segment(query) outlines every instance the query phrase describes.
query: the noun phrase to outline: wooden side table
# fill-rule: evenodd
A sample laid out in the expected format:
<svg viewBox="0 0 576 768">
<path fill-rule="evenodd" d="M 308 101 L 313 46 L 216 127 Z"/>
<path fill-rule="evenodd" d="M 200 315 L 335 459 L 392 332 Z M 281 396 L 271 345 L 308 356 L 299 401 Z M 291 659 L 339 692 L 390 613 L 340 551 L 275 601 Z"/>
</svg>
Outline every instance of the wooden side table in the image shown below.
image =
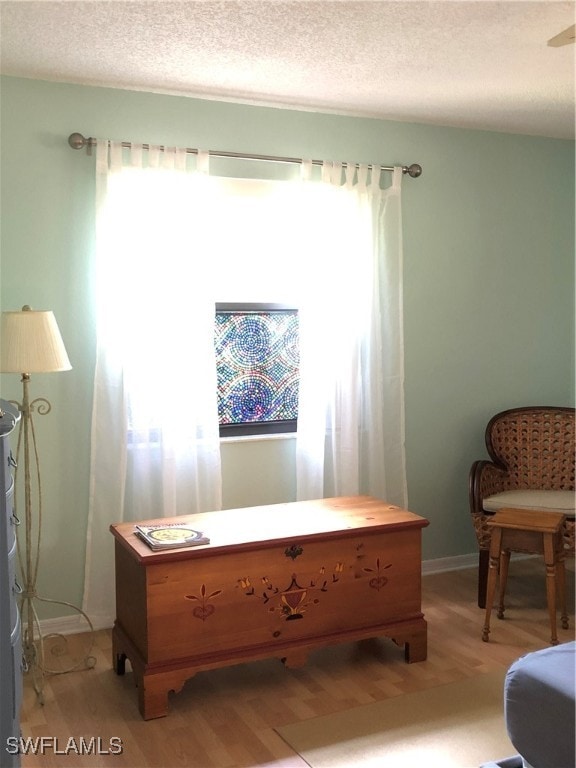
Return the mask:
<svg viewBox="0 0 576 768">
<path fill-rule="evenodd" d="M 566 605 L 564 552 L 561 532 L 564 520 L 564 514 L 553 512 L 530 512 L 518 509 L 507 508 L 497 511 L 487 525 L 492 529 L 490 549 L 485 622 L 481 640 L 488 642 L 490 630 L 490 618 L 498 573 L 500 574 L 498 619 L 504 618 L 504 600 L 511 550 L 533 554 L 543 554 L 545 563 L 547 600 L 551 629 L 551 645 L 558 645 L 556 626 L 556 594 L 560 601 L 562 628 L 568 629 L 568 619 Z"/>
</svg>

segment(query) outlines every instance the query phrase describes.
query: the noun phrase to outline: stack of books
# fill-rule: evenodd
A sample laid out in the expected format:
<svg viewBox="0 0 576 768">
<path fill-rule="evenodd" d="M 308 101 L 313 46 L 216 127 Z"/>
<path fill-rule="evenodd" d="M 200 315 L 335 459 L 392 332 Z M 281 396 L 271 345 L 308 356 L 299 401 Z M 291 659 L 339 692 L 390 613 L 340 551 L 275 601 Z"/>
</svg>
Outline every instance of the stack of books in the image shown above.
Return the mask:
<svg viewBox="0 0 576 768">
<path fill-rule="evenodd" d="M 175 524 L 157 525 L 149 525 L 135 524 L 135 532 L 152 550 L 158 550 L 205 545 L 210 543 L 210 539 L 201 532 L 192 528 L 188 524 L 180 523 Z"/>
</svg>

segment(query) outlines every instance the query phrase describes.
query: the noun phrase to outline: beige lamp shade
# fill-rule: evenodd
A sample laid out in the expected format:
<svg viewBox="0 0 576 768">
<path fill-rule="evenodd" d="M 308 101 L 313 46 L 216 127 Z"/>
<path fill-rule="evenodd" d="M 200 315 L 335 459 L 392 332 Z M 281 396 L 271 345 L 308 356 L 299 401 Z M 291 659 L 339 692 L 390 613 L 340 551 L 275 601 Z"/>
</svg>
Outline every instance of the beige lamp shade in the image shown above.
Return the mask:
<svg viewBox="0 0 576 768">
<path fill-rule="evenodd" d="M 2 312 L 0 346 L 0 371 L 11 373 L 38 373 L 63 371 L 72 369 L 53 311 L 36 311 L 24 306 L 23 311 L 12 311 Z"/>
</svg>

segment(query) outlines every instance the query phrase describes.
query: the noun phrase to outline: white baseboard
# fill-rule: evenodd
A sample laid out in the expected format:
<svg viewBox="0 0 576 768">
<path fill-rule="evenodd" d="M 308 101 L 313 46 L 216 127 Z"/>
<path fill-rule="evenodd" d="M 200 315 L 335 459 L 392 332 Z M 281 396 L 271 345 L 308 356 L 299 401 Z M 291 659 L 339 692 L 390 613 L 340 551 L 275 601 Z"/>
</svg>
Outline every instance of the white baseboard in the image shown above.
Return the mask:
<svg viewBox="0 0 576 768">
<path fill-rule="evenodd" d="M 78 615 L 73 615 L 41 620 L 40 623 L 40 631 L 44 637 L 53 634 L 67 635 L 80 633 L 89 631 L 89 627 L 85 619 Z M 103 616 L 98 618 L 90 617 L 94 631 L 108 629 L 113 626 L 114 620 L 114 616 Z"/>
<path fill-rule="evenodd" d="M 444 572 L 472 568 L 478 568 L 478 551 L 470 554 L 436 559 L 422 562 L 422 575 L 427 575 Z M 512 557 L 514 561 L 537 558 L 540 555 L 512 552 Z"/>
<path fill-rule="evenodd" d="M 478 566 L 478 552 L 474 552 L 469 554 L 435 559 L 431 560 L 423 561 L 422 566 L 422 575 L 427 575 L 449 571 L 466 569 Z"/>
</svg>

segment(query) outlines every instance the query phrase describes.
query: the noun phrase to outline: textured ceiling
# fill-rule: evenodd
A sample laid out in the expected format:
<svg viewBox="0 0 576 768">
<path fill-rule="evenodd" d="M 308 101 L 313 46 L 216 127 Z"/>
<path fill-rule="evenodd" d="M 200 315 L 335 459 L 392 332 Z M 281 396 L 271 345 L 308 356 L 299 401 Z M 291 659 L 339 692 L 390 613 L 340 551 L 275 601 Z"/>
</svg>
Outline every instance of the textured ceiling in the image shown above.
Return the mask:
<svg viewBox="0 0 576 768">
<path fill-rule="evenodd" d="M 0 0 L 0 49 L 2 74 L 39 79 L 160 92 L 278 106 L 566 138 L 574 138 L 574 78 L 576 46 L 548 47 L 547 40 L 574 23 L 575 3 L 476 0 L 423 2 L 419 0 L 325 1 L 242 0 L 177 2 L 101 1 Z"/>
</svg>

